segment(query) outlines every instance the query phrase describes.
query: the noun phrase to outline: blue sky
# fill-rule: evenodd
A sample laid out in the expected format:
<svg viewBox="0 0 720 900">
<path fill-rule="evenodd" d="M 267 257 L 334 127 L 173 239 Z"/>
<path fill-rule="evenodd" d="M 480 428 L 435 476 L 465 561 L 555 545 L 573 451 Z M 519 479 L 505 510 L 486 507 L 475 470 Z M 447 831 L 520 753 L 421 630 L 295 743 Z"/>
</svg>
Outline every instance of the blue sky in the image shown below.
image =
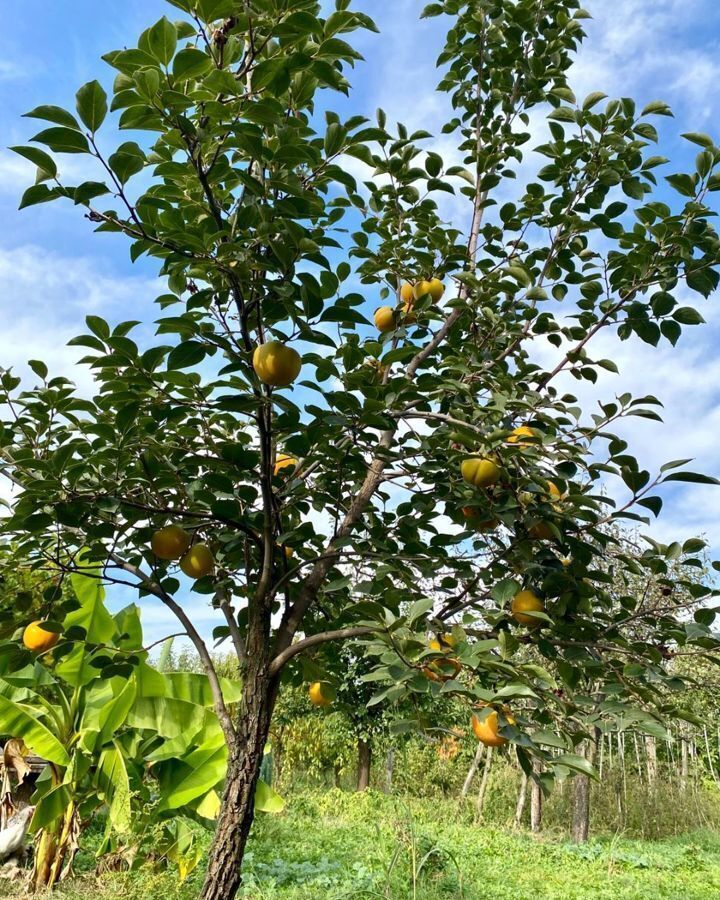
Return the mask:
<svg viewBox="0 0 720 900">
<path fill-rule="evenodd" d="M 0 366 L 22 369 L 27 358 L 43 358 L 55 374 L 67 374 L 89 389 L 89 375 L 74 366 L 79 354 L 65 342 L 83 330 L 84 316 L 91 311 L 111 320 L 156 317 L 151 302 L 161 292 L 151 263 L 130 264 L 125 241 L 115 236 L 96 235 L 75 208 L 57 203 L 17 212 L 18 199 L 33 177 L 32 167 L 3 148 L 25 142 L 41 127 L 20 115 L 42 102 L 72 107 L 76 88 L 97 77 L 110 89 L 113 73 L 100 59 L 102 53 L 134 43 L 139 32 L 161 16 L 178 17 L 180 12 L 160 0 L 54 0 L 26 0 L 5 5 L 0 43 L 0 292 L 4 325 L 0 338 Z M 690 163 L 697 149 L 678 136 L 686 130 L 706 131 L 719 142 L 720 84 L 720 4 L 715 0 L 589 0 L 584 4 L 594 17 L 588 24 L 589 37 L 572 71 L 571 83 L 579 97 L 598 89 L 612 96 L 634 96 L 641 105 L 655 98 L 669 101 L 677 118 L 661 121 L 661 152 L 679 163 L 667 173 Z M 618 343 L 607 337 L 597 355 L 612 357 L 620 366 L 621 376 L 606 375 L 597 386 L 582 388 L 582 400 L 589 404 L 625 391 L 656 394 L 666 405 L 664 426 L 638 420 L 624 427 L 634 452 L 651 472 L 669 459 L 696 457 L 696 469 L 720 477 L 720 457 L 717 450 L 720 421 L 720 311 L 715 297 L 701 304 L 709 326 L 687 331 L 678 349 L 655 350 L 637 342 Z M 386 108 L 390 118 L 437 133 L 446 117 L 444 99 L 435 93 L 435 59 L 443 38 L 441 20 L 417 21 L 422 0 L 355 0 L 355 5 L 375 18 L 382 34 L 361 36 L 356 44 L 367 60 L 354 71 L 352 97 L 333 104 L 342 115 L 361 113 L 371 117 L 378 106 Z M 705 534 L 720 551 L 720 489 L 684 486 L 665 492 L 666 508 L 651 533 L 663 540 Z M 165 611 L 146 603 L 144 615 L 148 637 L 156 639 L 172 629 Z M 205 632 L 213 617 L 195 603 L 196 619 Z M 65 157 L 67 170 L 77 171 L 81 157 Z M 434 149 L 449 155 L 453 148 L 442 138 Z M 114 141 L 112 129 L 105 126 L 105 140 Z M 533 123 L 541 143 L 542 122 Z M 114 605 L 129 597 L 115 596 Z"/>
</svg>

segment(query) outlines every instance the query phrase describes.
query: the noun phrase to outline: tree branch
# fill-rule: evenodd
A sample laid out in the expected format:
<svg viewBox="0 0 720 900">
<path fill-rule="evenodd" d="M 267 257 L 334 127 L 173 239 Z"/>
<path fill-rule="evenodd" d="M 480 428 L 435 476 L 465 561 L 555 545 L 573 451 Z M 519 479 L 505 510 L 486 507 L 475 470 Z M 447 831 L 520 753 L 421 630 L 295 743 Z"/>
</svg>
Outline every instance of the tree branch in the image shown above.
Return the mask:
<svg viewBox="0 0 720 900">
<path fill-rule="evenodd" d="M 315 634 L 291 645 L 276 656 L 270 664 L 269 672 L 271 676 L 277 675 L 290 659 L 310 648 L 325 643 L 353 638 L 376 633 L 377 629 L 358 626 Z"/>
<path fill-rule="evenodd" d="M 193 644 L 199 656 L 209 682 L 214 701 L 214 708 L 227 742 L 230 747 L 234 745 L 236 738 L 236 733 L 231 721 L 224 699 L 218 676 L 207 648 L 202 638 L 181 606 L 155 581 L 138 567 L 126 561 L 114 552 L 110 554 L 116 565 L 133 575 L 142 583 L 143 587 L 156 596 L 173 612 L 185 629 L 187 635 Z"/>
</svg>

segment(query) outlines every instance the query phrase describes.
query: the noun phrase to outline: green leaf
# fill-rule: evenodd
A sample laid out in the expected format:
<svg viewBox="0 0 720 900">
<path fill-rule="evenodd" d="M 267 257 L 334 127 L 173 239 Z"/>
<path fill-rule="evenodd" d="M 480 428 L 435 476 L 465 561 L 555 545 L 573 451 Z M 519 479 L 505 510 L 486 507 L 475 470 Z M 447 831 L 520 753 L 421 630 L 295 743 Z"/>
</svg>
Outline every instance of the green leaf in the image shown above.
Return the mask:
<svg viewBox="0 0 720 900">
<path fill-rule="evenodd" d="M 147 36 L 148 42 L 148 48 L 153 56 L 166 66 L 170 63 L 175 53 L 178 38 L 176 26 L 165 17 L 164 17 L 149 29 Z"/>
<path fill-rule="evenodd" d="M 591 764 L 583 757 L 573 754 L 562 754 L 552 759 L 553 765 L 561 765 L 587 775 L 597 781 L 597 773 Z"/>
<path fill-rule="evenodd" d="M 561 736 L 549 731 L 539 731 L 532 734 L 531 735 L 534 742 L 541 745 L 554 747 L 565 751 L 568 747 L 568 741 Z"/>
<path fill-rule="evenodd" d="M 97 79 L 87 83 L 80 88 L 76 95 L 77 110 L 81 120 L 93 135 L 99 129 L 106 117 L 108 110 L 107 95 Z"/>
<path fill-rule="evenodd" d="M 673 114 L 668 104 L 663 101 L 653 101 L 644 108 L 641 115 L 644 116 L 652 114 L 672 117 Z"/>
<path fill-rule="evenodd" d="M 33 753 L 62 767 L 68 766 L 70 759 L 65 748 L 55 735 L 37 719 L 37 708 L 26 708 L 0 695 L 0 733 L 4 735 L 21 738 Z"/>
<path fill-rule="evenodd" d="M 516 698 L 532 698 L 537 699 L 538 695 L 532 688 L 527 685 L 519 683 L 512 683 L 505 686 L 495 693 L 493 699 Z"/>
<path fill-rule="evenodd" d="M 186 805 L 196 799 L 203 796 L 210 790 L 222 782 L 225 776 L 227 768 L 227 747 L 223 740 L 220 744 L 214 739 L 199 746 L 188 755 L 182 759 L 183 763 L 190 768 L 191 772 L 178 781 L 171 790 L 163 795 L 161 801 L 162 808 L 173 809 Z"/>
<path fill-rule="evenodd" d="M 606 93 L 600 92 L 593 92 L 586 97 L 583 103 L 582 108 L 587 111 L 607 97 Z"/>
<path fill-rule="evenodd" d="M 686 284 L 693 290 L 707 298 L 716 290 L 720 281 L 720 273 L 710 267 L 699 265 L 701 266 L 690 266 L 686 267 Z"/>
<path fill-rule="evenodd" d="M 505 605 L 522 589 L 516 579 L 506 578 L 494 585 L 490 592 L 491 597 L 501 606 Z"/>
<path fill-rule="evenodd" d="M 48 373 L 48 369 L 47 365 L 43 362 L 39 360 L 29 360 L 28 364 L 32 371 L 40 378 L 44 380 L 47 378 Z"/>
<path fill-rule="evenodd" d="M 434 604 L 434 599 L 425 597 L 418 600 L 413 603 L 407 615 L 409 623 L 413 623 L 415 620 L 424 616 L 431 610 Z"/>
<path fill-rule="evenodd" d="M 104 601 L 105 590 L 100 578 L 73 572 L 70 578 L 73 589 L 80 604 L 79 608 L 68 613 L 64 621 L 65 631 L 76 626 L 85 630 L 88 642 L 101 644 L 110 642 L 116 633 L 116 627 L 113 618 L 105 606 Z"/>
<path fill-rule="evenodd" d="M 60 784 L 42 797 L 36 804 L 36 808 L 32 818 L 30 832 L 35 833 L 41 829 L 47 828 L 64 815 L 71 800 L 70 790 L 67 784 Z"/>
<path fill-rule="evenodd" d="M 62 194 L 56 189 L 50 188 L 45 184 L 36 184 L 27 189 L 24 193 L 19 206 L 19 210 L 35 205 L 51 201 L 56 199 Z"/>
<path fill-rule="evenodd" d="M 96 746 L 100 747 L 112 739 L 115 734 L 126 721 L 129 711 L 136 699 L 137 687 L 135 679 L 129 680 L 117 696 L 103 707 L 98 720 L 99 730 Z"/>
<path fill-rule="evenodd" d="M 113 747 L 107 749 L 101 754 L 98 764 L 96 778 L 100 792 L 108 805 L 110 822 L 115 830 L 122 834 L 130 832 L 132 824 L 130 798 L 131 800 L 129 778 L 123 754 L 116 743 Z"/>
<path fill-rule="evenodd" d="M 41 105 L 29 112 L 24 114 L 24 117 L 34 118 L 52 122 L 56 124 L 80 131 L 80 125 L 73 115 L 69 112 L 59 107 L 51 105 Z"/>
<path fill-rule="evenodd" d="M 150 730 L 167 739 L 174 739 L 183 735 L 196 734 L 200 729 L 213 722 L 218 726 L 216 717 L 208 710 L 195 704 L 167 697 L 140 697 L 141 686 L 138 684 L 138 697 L 128 713 L 127 723 L 130 727 Z"/>
<path fill-rule="evenodd" d="M 285 800 L 270 786 L 264 781 L 260 779 L 257 784 L 254 801 L 255 810 L 260 812 L 271 813 L 279 813 L 285 808 Z"/>
<path fill-rule="evenodd" d="M 54 178 L 57 174 L 57 167 L 51 156 L 39 148 L 18 146 L 8 148 L 33 163 L 44 173 L 49 177 Z"/>
<path fill-rule="evenodd" d="M 81 133 L 66 127 L 59 126 L 46 129 L 34 136 L 31 140 L 40 143 L 46 144 L 53 151 L 59 153 L 90 153 L 90 148 L 86 137 Z"/>
<path fill-rule="evenodd" d="M 672 473 L 663 479 L 664 482 L 680 482 L 713 485 L 720 485 L 720 481 L 716 478 L 698 473 L 686 472 Z"/>
<path fill-rule="evenodd" d="M 713 149 L 714 143 L 711 137 L 703 133 L 690 132 L 688 133 L 683 133 L 681 136 L 687 140 L 706 149 Z"/>
<path fill-rule="evenodd" d="M 181 369 L 190 367 L 199 364 L 206 356 L 206 348 L 203 344 L 190 340 L 182 343 L 173 348 L 168 357 L 167 362 L 168 369 Z"/>
<path fill-rule="evenodd" d="M 683 325 L 696 325 L 706 323 L 699 311 L 691 307 L 679 307 L 672 315 L 673 319 Z"/>
<path fill-rule="evenodd" d="M 175 58 L 173 64 L 173 75 L 176 80 L 187 80 L 196 78 L 201 76 L 207 72 L 212 68 L 212 61 L 208 55 L 202 51 L 194 48 L 187 48 L 179 52 Z"/>
<path fill-rule="evenodd" d="M 146 163 L 146 158 L 144 152 L 136 142 L 126 142 L 119 146 L 115 153 L 110 156 L 108 162 L 109 166 L 118 178 L 121 184 L 125 184 L 132 176 L 142 171 Z"/>
</svg>

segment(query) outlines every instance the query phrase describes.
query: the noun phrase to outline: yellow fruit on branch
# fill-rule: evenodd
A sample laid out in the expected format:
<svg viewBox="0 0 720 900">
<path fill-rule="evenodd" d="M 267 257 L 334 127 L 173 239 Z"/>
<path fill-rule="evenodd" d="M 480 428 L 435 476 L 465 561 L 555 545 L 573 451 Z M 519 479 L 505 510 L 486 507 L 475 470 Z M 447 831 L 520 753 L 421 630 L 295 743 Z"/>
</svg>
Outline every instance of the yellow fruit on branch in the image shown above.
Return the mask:
<svg viewBox="0 0 720 900">
<path fill-rule="evenodd" d="M 180 561 L 180 568 L 184 574 L 193 579 L 199 579 L 204 577 L 213 573 L 215 564 L 213 555 L 208 546 L 203 543 L 198 543 L 191 547 Z"/>
<path fill-rule="evenodd" d="M 429 294 L 431 296 L 433 303 L 438 303 L 442 297 L 444 292 L 444 284 L 437 278 L 433 278 L 429 280 L 421 280 L 415 283 L 413 290 L 415 300 L 418 300 L 422 297 Z"/>
<path fill-rule="evenodd" d="M 529 535 L 534 539 L 539 540 L 553 540 L 556 536 L 550 524 L 546 521 L 539 521 L 532 525 L 528 530 Z"/>
<path fill-rule="evenodd" d="M 322 682 L 318 681 L 311 684 L 308 691 L 310 702 L 317 707 L 330 707 L 335 700 L 337 695 L 336 689 L 330 684 L 326 682 Z"/>
<path fill-rule="evenodd" d="M 299 375 L 302 365 L 302 360 L 297 351 L 279 341 L 273 340 L 256 347 L 253 356 L 253 367 L 260 380 L 267 385 L 275 387 L 286 387 L 293 383 Z"/>
<path fill-rule="evenodd" d="M 406 324 L 413 324 L 417 322 L 417 315 L 413 311 L 414 302 L 405 302 L 402 307 L 401 310 Z"/>
<path fill-rule="evenodd" d="M 449 634 L 450 635 L 442 635 L 437 638 L 433 638 L 429 640 L 428 645 L 430 649 L 438 652 L 447 650 L 448 649 L 454 649 L 457 642 L 454 636 Z"/>
<path fill-rule="evenodd" d="M 405 303 L 411 303 L 415 298 L 414 292 L 413 285 L 407 282 L 402 284 L 400 291 L 400 296 L 401 300 Z"/>
<path fill-rule="evenodd" d="M 292 456 L 278 453 L 274 467 L 274 475 L 276 476 L 284 469 L 297 466 L 298 460 Z"/>
<path fill-rule="evenodd" d="M 548 480 L 547 485 L 548 493 L 550 496 L 552 501 L 557 502 L 563 499 L 563 495 L 561 491 L 554 482 Z"/>
<path fill-rule="evenodd" d="M 497 483 L 501 476 L 501 469 L 493 460 L 479 457 L 471 457 L 462 461 L 461 468 L 461 473 L 464 480 L 468 483 L 480 488 L 487 488 Z"/>
<path fill-rule="evenodd" d="M 456 639 L 451 635 L 440 635 L 439 637 L 431 638 L 428 642 L 429 649 L 435 652 L 446 654 L 445 658 L 434 659 L 422 667 L 423 674 L 430 680 L 438 682 L 445 682 L 455 677 L 461 671 L 462 666 L 458 659 L 446 655 L 456 646 Z"/>
<path fill-rule="evenodd" d="M 538 433 L 536 430 L 528 426 L 519 426 L 513 430 L 510 436 L 506 439 L 506 443 L 511 444 L 516 444 L 519 446 L 532 446 L 533 443 L 537 443 Z"/>
<path fill-rule="evenodd" d="M 542 620 L 535 617 L 528 613 L 545 612 L 545 605 L 542 599 L 531 590 L 524 590 L 517 594 L 511 601 L 511 615 L 520 624 L 532 627 L 536 627 L 542 624 Z"/>
<path fill-rule="evenodd" d="M 430 680 L 437 682 L 445 682 L 451 680 L 461 671 L 462 667 L 461 663 L 455 658 L 446 658 L 432 661 L 422 667 L 423 675 Z"/>
<path fill-rule="evenodd" d="M 153 533 L 151 540 L 151 548 L 156 557 L 165 560 L 179 560 L 187 551 L 191 542 L 191 537 L 182 527 L 175 525 L 169 525 Z"/>
<path fill-rule="evenodd" d="M 41 621 L 35 621 L 26 627 L 23 633 L 23 642 L 26 648 L 31 651 L 37 653 L 45 653 L 52 649 L 58 642 L 60 637 L 59 633 L 46 630 L 41 627 Z"/>
<path fill-rule="evenodd" d="M 500 726 L 499 717 L 497 710 L 493 709 L 483 718 L 477 713 L 473 713 L 471 720 L 471 724 L 473 732 L 478 741 L 490 747 L 500 747 L 506 745 L 509 740 L 499 733 Z M 504 713 L 506 719 L 509 724 L 515 724 L 515 719 L 509 711 Z"/>
<path fill-rule="evenodd" d="M 284 551 L 285 555 L 288 560 L 292 559 L 294 556 L 294 549 L 288 546 L 284 546 Z"/>
<path fill-rule="evenodd" d="M 377 309 L 374 315 L 374 322 L 379 332 L 384 333 L 395 330 L 396 326 L 396 311 L 391 307 L 385 306 Z"/>
</svg>

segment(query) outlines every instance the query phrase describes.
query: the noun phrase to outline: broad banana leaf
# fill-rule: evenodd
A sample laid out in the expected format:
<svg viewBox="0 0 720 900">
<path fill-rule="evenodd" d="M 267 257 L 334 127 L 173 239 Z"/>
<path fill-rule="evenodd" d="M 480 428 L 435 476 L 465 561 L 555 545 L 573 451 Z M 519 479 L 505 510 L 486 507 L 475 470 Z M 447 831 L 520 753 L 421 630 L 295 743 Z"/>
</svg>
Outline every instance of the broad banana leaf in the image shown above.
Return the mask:
<svg viewBox="0 0 720 900">
<path fill-rule="evenodd" d="M 64 657 L 56 666 L 55 671 L 60 678 L 73 687 L 88 685 L 98 677 L 98 669 L 91 666 L 90 662 L 95 654 L 89 651 L 86 644 L 82 642 L 75 645 L 68 655 Z"/>
<path fill-rule="evenodd" d="M 79 574 L 72 574 L 70 578 L 75 594 L 80 604 L 80 608 L 71 612 L 66 616 L 63 624 L 66 630 L 73 626 L 78 626 L 85 629 L 87 640 L 92 643 L 103 644 L 111 642 L 116 633 L 116 623 L 104 604 L 105 591 L 102 583 L 99 579 Z"/>
<path fill-rule="evenodd" d="M 275 790 L 262 780 L 259 780 L 257 786 L 255 794 L 255 810 L 267 813 L 279 813 L 285 808 L 285 801 Z"/>
<path fill-rule="evenodd" d="M 100 757 L 96 776 L 99 790 L 108 805 L 110 821 L 115 830 L 122 834 L 131 831 L 131 811 L 129 779 L 125 762 L 122 752 L 117 746 L 113 746 L 103 751 Z"/>
<path fill-rule="evenodd" d="M 55 684 L 56 682 L 46 667 L 37 660 L 35 663 L 11 672 L 5 670 L 5 666 L 0 663 L 0 677 L 9 684 L 20 687 L 31 687 L 35 688 Z M 0 661 L 7 662 L 1 656 Z"/>
<path fill-rule="evenodd" d="M 172 673 L 162 673 L 143 663 L 137 668 L 138 697 L 167 697 L 185 701 L 209 708 L 215 704 L 208 680 L 206 675 L 186 672 Z M 242 683 L 236 680 L 221 678 L 220 683 L 226 704 L 238 702 L 242 694 Z"/>
<path fill-rule="evenodd" d="M 116 623 L 104 604 L 105 591 L 102 582 L 98 579 L 76 573 L 70 576 L 71 582 L 81 607 L 67 614 L 63 624 L 66 631 L 74 626 L 84 629 L 87 641 L 96 644 L 109 644 L 116 635 Z M 98 676 L 98 670 L 91 667 L 89 663 L 93 655 L 88 649 L 85 642 L 78 642 L 71 652 L 58 663 L 55 670 L 58 676 L 74 687 L 88 684 Z"/>
<path fill-rule="evenodd" d="M 115 643 L 120 649 L 137 651 L 143 648 L 143 637 L 141 620 L 139 607 L 135 604 L 131 604 L 118 612 L 114 617 L 118 637 Z"/>
<path fill-rule="evenodd" d="M 37 712 L 30 708 L 24 708 L 18 704 L 0 695 L 0 733 L 10 735 L 14 737 L 21 738 L 32 752 L 62 767 L 69 766 L 70 759 L 66 750 L 56 736 L 43 724 L 36 719 Z"/>
<path fill-rule="evenodd" d="M 215 820 L 219 813 L 221 806 L 221 801 L 219 795 L 215 790 L 211 790 L 201 800 L 195 808 L 195 812 L 200 818 L 210 820 Z"/>
<path fill-rule="evenodd" d="M 137 688 L 134 678 L 129 680 L 121 691 L 101 712 L 99 718 L 100 732 L 97 746 L 102 746 L 112 739 L 118 729 L 125 723 L 136 698 Z"/>
<path fill-rule="evenodd" d="M 20 703 L 27 701 L 36 701 L 37 697 L 37 693 L 28 687 L 17 686 L 7 681 L 2 677 L 0 677 L 0 695 L 10 700 Z"/>
<path fill-rule="evenodd" d="M 130 727 L 152 731 L 162 737 L 170 739 L 176 738 L 185 733 L 196 733 L 203 727 L 216 718 L 212 712 L 200 706 L 184 701 L 166 697 L 137 697 L 128 714 L 126 721 Z"/>
<path fill-rule="evenodd" d="M 50 827 L 55 821 L 65 814 L 71 798 L 71 794 L 68 785 L 62 784 L 51 790 L 40 799 L 35 798 L 36 808 L 31 821 L 30 830 L 34 833 L 41 829 Z"/>
<path fill-rule="evenodd" d="M 188 804 L 200 797 L 202 797 L 224 780 L 227 768 L 227 747 L 224 742 L 220 745 L 213 743 L 199 747 L 182 760 L 185 766 L 189 768 L 188 774 L 180 779 L 161 799 L 160 809 L 175 809 Z"/>
</svg>

